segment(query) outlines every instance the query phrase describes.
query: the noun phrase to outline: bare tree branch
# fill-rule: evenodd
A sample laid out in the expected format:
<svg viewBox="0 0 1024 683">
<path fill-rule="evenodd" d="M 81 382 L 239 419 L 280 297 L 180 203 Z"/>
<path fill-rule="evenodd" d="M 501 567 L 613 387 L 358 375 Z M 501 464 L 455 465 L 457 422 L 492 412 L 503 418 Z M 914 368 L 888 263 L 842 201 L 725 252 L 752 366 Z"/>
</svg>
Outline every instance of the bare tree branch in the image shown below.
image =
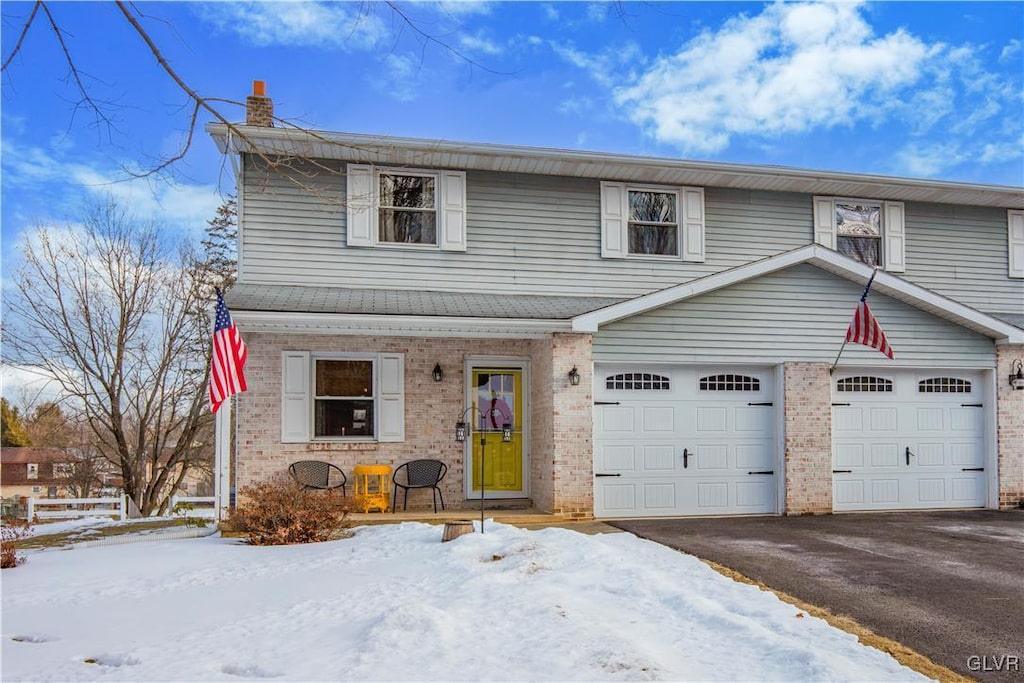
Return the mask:
<svg viewBox="0 0 1024 683">
<path fill-rule="evenodd" d="M 7 70 L 8 66 L 21 49 L 25 38 L 29 30 L 33 23 L 37 13 L 42 4 L 42 0 L 37 0 L 34 4 L 32 9 L 24 25 L 21 33 L 14 47 L 0 68 L 0 73 Z"/>
</svg>

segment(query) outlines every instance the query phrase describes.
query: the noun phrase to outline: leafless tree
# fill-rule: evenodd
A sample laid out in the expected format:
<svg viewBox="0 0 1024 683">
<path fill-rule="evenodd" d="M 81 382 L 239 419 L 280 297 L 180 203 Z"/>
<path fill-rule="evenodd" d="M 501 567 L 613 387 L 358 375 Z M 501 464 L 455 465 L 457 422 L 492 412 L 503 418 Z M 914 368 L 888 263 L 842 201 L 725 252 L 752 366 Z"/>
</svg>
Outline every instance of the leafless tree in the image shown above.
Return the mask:
<svg viewBox="0 0 1024 683">
<path fill-rule="evenodd" d="M 187 250 L 167 242 L 156 225 L 138 223 L 111 201 L 93 208 L 78 225 L 59 229 L 40 227 L 24 236 L 20 247 L 24 262 L 14 277 L 15 292 L 8 300 L 7 348 L 17 362 L 36 367 L 55 379 L 68 400 L 81 406 L 95 449 L 116 467 L 124 489 L 145 516 L 165 511 L 170 493 L 176 489 L 192 467 L 209 458 L 213 419 L 206 406 L 205 391 L 208 381 L 209 322 L 205 314 L 209 293 L 198 283 L 196 260 Z"/>
<path fill-rule="evenodd" d="M 344 172 L 335 165 L 323 164 L 307 158 L 302 159 L 264 153 L 252 139 L 245 126 L 235 122 L 235 116 L 246 104 L 237 100 L 205 94 L 174 68 L 145 26 L 147 22 L 160 21 L 142 11 L 145 5 L 115 0 L 120 15 L 150 52 L 160 72 L 174 84 L 184 97 L 183 114 L 185 121 L 183 141 L 174 151 L 141 170 L 124 168 L 125 172 L 136 177 L 158 176 L 172 169 L 190 151 L 202 118 L 206 118 L 224 125 L 233 137 L 243 143 L 268 171 L 274 171 L 301 189 L 339 204 L 338 197 L 324 195 L 320 187 L 309 180 L 320 175 L 338 175 Z M 87 75 L 79 68 L 64 30 L 50 3 L 36 0 L 28 14 L 17 39 L 4 59 L 0 72 L 7 73 L 22 53 L 26 37 L 38 24 L 42 24 L 54 34 L 58 48 L 68 68 L 67 80 L 72 83 L 78 97 L 73 109 L 88 111 L 99 125 L 113 126 L 108 112 L 113 105 L 94 96 Z M 360 4 L 360 12 L 366 14 L 382 11 L 390 14 L 396 36 L 408 35 L 420 46 L 422 61 L 428 48 L 435 47 L 456 58 L 471 68 L 493 73 L 501 73 L 475 60 L 471 56 L 423 28 L 407 7 L 394 0 L 379 3 L 365 2 Z M 331 142 L 308 127 L 284 118 L 274 117 L 275 126 L 300 130 L 327 144 Z"/>
</svg>

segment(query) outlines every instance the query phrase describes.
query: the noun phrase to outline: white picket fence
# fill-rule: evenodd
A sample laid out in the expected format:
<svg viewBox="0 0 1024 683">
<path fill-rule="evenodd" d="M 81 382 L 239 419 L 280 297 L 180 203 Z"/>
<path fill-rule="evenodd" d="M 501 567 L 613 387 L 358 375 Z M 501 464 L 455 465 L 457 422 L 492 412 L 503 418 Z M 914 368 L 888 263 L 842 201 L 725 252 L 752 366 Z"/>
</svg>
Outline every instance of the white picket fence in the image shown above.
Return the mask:
<svg viewBox="0 0 1024 683">
<path fill-rule="evenodd" d="M 53 498 L 45 499 L 27 498 L 26 519 L 30 521 L 36 518 L 43 519 L 67 518 L 93 516 L 114 516 L 121 520 L 128 519 L 128 497 L 123 495 L 119 497 L 78 498 Z"/>
<path fill-rule="evenodd" d="M 92 516 L 112 516 L 122 520 L 128 519 L 130 506 L 127 496 L 123 495 L 119 497 L 27 499 L 26 519 L 30 521 L 36 518 L 47 519 L 73 518 Z M 192 510 L 176 513 L 182 516 L 216 519 L 216 499 L 212 497 L 171 496 L 169 510 L 173 511 L 177 503 L 184 503 L 193 506 Z"/>
</svg>

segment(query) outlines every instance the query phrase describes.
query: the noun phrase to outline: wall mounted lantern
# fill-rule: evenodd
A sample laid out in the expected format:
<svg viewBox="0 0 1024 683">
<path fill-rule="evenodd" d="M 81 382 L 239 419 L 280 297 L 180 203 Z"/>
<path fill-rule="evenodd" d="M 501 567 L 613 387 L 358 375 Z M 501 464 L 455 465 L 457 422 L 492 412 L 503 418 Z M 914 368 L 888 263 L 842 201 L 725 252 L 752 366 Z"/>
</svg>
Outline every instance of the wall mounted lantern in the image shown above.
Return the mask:
<svg viewBox="0 0 1024 683">
<path fill-rule="evenodd" d="M 506 421 L 502 426 L 502 442 L 511 442 L 512 438 L 512 425 Z"/>
<path fill-rule="evenodd" d="M 569 384 L 573 386 L 578 386 L 580 382 L 580 374 L 575 364 L 568 374 Z"/>
<path fill-rule="evenodd" d="M 467 437 L 467 422 L 459 420 L 456 424 L 455 433 L 455 440 L 458 442 L 465 442 Z"/>
<path fill-rule="evenodd" d="M 443 379 L 443 372 L 441 366 L 437 362 L 432 371 L 432 377 L 435 382 L 441 382 Z"/>
<path fill-rule="evenodd" d="M 1010 386 L 1016 390 L 1024 390 L 1024 364 L 1019 358 L 1013 362 L 1012 371 L 1009 378 Z"/>
</svg>

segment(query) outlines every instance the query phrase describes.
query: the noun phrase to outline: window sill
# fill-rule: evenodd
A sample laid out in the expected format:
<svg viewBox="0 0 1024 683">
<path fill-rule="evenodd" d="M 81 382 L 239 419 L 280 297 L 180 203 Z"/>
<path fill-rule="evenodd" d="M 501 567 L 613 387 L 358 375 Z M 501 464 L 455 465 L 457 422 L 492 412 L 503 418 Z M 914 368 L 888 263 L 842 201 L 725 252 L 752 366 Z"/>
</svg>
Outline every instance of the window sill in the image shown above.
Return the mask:
<svg viewBox="0 0 1024 683">
<path fill-rule="evenodd" d="M 341 452 L 348 451 L 369 451 L 376 450 L 379 445 L 377 441 L 316 441 L 307 443 L 306 450 L 310 452 L 337 451 Z"/>
</svg>

